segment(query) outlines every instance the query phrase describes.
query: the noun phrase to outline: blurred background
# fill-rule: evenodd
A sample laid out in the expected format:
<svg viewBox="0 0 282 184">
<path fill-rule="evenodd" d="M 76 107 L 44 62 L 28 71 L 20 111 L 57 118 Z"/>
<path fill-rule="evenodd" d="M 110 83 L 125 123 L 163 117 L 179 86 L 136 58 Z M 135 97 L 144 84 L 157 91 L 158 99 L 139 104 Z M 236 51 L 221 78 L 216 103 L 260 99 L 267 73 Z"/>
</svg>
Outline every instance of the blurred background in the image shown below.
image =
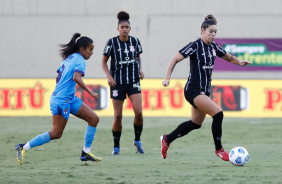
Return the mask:
<svg viewBox="0 0 282 184">
<path fill-rule="evenodd" d="M 144 0 L 140 1 L 134 0 L 36 0 L 0 0 L 0 47 L 1 59 L 0 78 L 55 78 L 57 69 L 61 61 L 58 45 L 69 41 L 73 33 L 78 32 L 93 38 L 95 46 L 94 54 L 87 63 L 86 78 L 106 78 L 101 68 L 101 62 L 102 54 L 105 44 L 108 39 L 118 35 L 117 27 L 118 21 L 116 16 L 119 11 L 127 11 L 130 15 L 131 30 L 130 35 L 139 38 L 143 47 L 142 62 L 146 78 L 163 78 L 165 74 L 168 63 L 179 50 L 190 42 L 200 38 L 200 26 L 207 14 L 213 14 L 218 20 L 218 31 L 217 38 L 282 38 L 282 14 L 281 10 L 282 0 L 234 0 L 230 1 L 220 0 Z M 213 78 L 269 78 L 274 79 L 282 77 L 281 71 L 271 72 L 261 70 L 259 71 L 214 71 Z M 186 59 L 175 68 L 172 78 L 187 78 L 189 71 L 189 63 Z"/>
<path fill-rule="evenodd" d="M 87 61 L 86 73 L 84 78 L 87 85 L 101 96 L 100 101 L 95 101 L 81 89 L 77 88 L 77 95 L 94 110 L 98 111 L 100 116 L 113 116 L 113 110 L 109 96 L 109 90 L 106 77 L 101 67 L 101 61 L 103 50 L 108 39 L 119 35 L 117 13 L 121 11 L 127 11 L 130 15 L 131 30 L 130 35 L 139 38 L 143 47 L 142 60 L 142 67 L 146 77 L 141 83 L 142 88 L 144 116 L 190 116 L 190 106 L 183 97 L 183 87 L 189 74 L 189 59 L 184 60 L 175 67 L 169 88 L 165 88 L 160 84 L 165 75 L 168 64 L 180 49 L 201 36 L 201 25 L 206 15 L 212 14 L 216 17 L 218 30 L 216 41 L 221 47 L 242 60 L 248 60 L 252 62 L 252 66 L 242 67 L 231 64 L 220 59 L 216 59 L 213 72 L 213 79 L 211 90 L 211 98 L 224 110 L 227 117 L 282 117 L 282 91 L 280 86 L 282 77 L 282 0 L 234 0 L 230 1 L 220 0 L 119 0 L 0 0 L 0 110 L 0 116 L 50 116 L 49 99 L 55 85 L 56 72 L 62 60 L 59 56 L 59 44 L 67 44 L 74 33 L 78 32 L 93 39 L 95 47 L 93 56 Z M 133 116 L 132 106 L 128 100 L 124 107 L 124 116 Z"/>
</svg>

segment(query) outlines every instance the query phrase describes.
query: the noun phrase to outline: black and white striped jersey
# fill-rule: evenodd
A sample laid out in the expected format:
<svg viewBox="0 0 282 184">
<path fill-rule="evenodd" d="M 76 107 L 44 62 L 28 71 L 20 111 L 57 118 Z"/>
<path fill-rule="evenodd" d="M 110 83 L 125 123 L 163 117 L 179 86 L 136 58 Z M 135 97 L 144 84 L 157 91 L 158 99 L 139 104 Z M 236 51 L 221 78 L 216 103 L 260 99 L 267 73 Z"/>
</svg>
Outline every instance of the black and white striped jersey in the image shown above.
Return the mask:
<svg viewBox="0 0 282 184">
<path fill-rule="evenodd" d="M 139 63 L 137 59 L 136 60 L 136 56 L 142 53 L 142 48 L 139 39 L 131 36 L 129 36 L 129 39 L 125 42 L 120 40 L 118 35 L 117 37 L 112 38 L 107 41 L 103 54 L 104 55 L 110 57 L 111 57 L 110 68 L 110 72 L 114 79 L 117 85 L 118 84 L 130 84 L 135 83 L 140 81 L 139 74 Z"/>
<path fill-rule="evenodd" d="M 190 56 L 190 72 L 186 86 L 186 90 L 189 88 L 193 88 L 201 90 L 201 91 L 206 93 L 210 93 L 212 71 L 213 69 L 214 63 L 216 56 L 221 57 L 225 55 L 226 53 L 227 52 L 220 47 L 214 42 L 213 42 L 209 45 L 205 44 L 201 39 L 199 39 L 194 42 L 189 43 L 189 44 L 180 50 L 179 52 L 182 56 L 186 58 Z"/>
</svg>

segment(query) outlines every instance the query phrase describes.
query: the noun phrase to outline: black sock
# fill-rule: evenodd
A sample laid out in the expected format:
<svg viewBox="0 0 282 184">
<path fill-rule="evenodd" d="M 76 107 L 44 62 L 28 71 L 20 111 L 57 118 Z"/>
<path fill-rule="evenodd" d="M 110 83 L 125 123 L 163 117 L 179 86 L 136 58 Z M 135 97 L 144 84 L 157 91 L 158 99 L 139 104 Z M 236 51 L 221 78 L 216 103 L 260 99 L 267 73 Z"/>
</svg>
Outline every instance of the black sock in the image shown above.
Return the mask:
<svg viewBox="0 0 282 184">
<path fill-rule="evenodd" d="M 135 141 L 140 141 L 140 137 L 142 132 L 143 126 L 144 125 L 139 126 L 134 124 L 135 139 Z"/>
<path fill-rule="evenodd" d="M 121 131 L 114 131 L 112 130 L 113 137 L 114 143 L 114 149 L 116 147 L 120 147 L 120 145 L 119 144 L 121 135 Z"/>
<path fill-rule="evenodd" d="M 215 145 L 215 149 L 218 150 L 222 148 L 221 140 L 222 132 L 222 126 L 223 116 L 224 116 L 222 111 L 218 113 L 211 118 L 213 118 L 212 127 L 212 132 Z"/>
<path fill-rule="evenodd" d="M 169 134 L 167 136 L 167 140 L 170 144 L 172 142 L 177 138 L 184 136 L 190 132 L 191 131 L 195 129 L 199 129 L 201 126 L 202 125 L 198 125 L 194 123 L 190 120 L 188 121 L 186 121 L 181 124 L 173 131 Z"/>
</svg>

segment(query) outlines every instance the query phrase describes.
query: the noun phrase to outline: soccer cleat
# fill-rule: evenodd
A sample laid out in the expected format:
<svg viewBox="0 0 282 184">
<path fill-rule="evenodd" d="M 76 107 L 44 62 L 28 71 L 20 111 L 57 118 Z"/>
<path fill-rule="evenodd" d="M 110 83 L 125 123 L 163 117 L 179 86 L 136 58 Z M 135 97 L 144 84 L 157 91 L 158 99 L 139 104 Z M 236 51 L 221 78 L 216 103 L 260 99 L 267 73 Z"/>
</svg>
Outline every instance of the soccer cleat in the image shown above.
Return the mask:
<svg viewBox="0 0 282 184">
<path fill-rule="evenodd" d="M 133 143 L 134 147 L 135 145 L 137 149 L 137 153 L 142 154 L 144 154 L 144 148 L 142 146 L 141 141 L 134 141 Z"/>
<path fill-rule="evenodd" d="M 23 163 L 23 161 L 25 154 L 27 151 L 23 148 L 24 144 L 18 144 L 17 146 L 16 144 L 17 158 L 17 159 L 20 165 L 24 164 Z"/>
<path fill-rule="evenodd" d="M 218 150 L 215 150 L 216 155 L 221 158 L 221 159 L 225 161 L 229 161 L 229 153 L 228 153 L 223 149 L 225 148 L 222 148 Z"/>
<path fill-rule="evenodd" d="M 112 155 L 119 155 L 120 149 L 119 147 L 115 147 L 113 150 Z"/>
<path fill-rule="evenodd" d="M 95 162 L 102 161 L 102 158 L 96 156 L 90 152 L 86 153 L 82 150 L 81 157 L 80 156 L 81 161 L 91 161 Z"/>
<path fill-rule="evenodd" d="M 167 151 L 169 147 L 170 144 L 167 140 L 167 135 L 165 135 L 167 134 L 163 135 L 160 137 L 161 145 L 161 154 L 164 160 L 165 158 L 166 160 L 167 155 Z"/>
</svg>

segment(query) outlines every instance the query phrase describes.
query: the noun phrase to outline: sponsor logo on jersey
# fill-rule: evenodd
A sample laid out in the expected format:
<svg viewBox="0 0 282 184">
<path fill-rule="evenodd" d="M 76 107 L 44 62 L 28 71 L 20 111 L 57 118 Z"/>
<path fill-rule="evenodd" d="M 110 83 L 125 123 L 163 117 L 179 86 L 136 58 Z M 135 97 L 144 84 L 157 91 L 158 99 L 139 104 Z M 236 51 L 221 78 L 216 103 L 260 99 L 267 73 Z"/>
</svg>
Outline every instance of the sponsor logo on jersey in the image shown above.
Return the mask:
<svg viewBox="0 0 282 184">
<path fill-rule="evenodd" d="M 138 88 L 138 91 L 141 91 L 141 88 L 139 83 L 135 83 L 137 84 L 133 84 L 133 88 Z"/>
<path fill-rule="evenodd" d="M 126 48 L 124 52 L 124 53 L 128 54 L 128 52 L 129 52 L 127 48 Z"/>
<path fill-rule="evenodd" d="M 213 67 L 213 65 L 209 66 L 203 66 L 202 69 L 212 69 Z"/>
<path fill-rule="evenodd" d="M 186 55 L 194 49 L 190 48 L 185 52 Z"/>
<path fill-rule="evenodd" d="M 123 61 L 119 61 L 119 63 L 120 65 L 125 64 L 134 63 L 135 61 L 135 59 L 131 59 L 133 60 Z"/>
</svg>

